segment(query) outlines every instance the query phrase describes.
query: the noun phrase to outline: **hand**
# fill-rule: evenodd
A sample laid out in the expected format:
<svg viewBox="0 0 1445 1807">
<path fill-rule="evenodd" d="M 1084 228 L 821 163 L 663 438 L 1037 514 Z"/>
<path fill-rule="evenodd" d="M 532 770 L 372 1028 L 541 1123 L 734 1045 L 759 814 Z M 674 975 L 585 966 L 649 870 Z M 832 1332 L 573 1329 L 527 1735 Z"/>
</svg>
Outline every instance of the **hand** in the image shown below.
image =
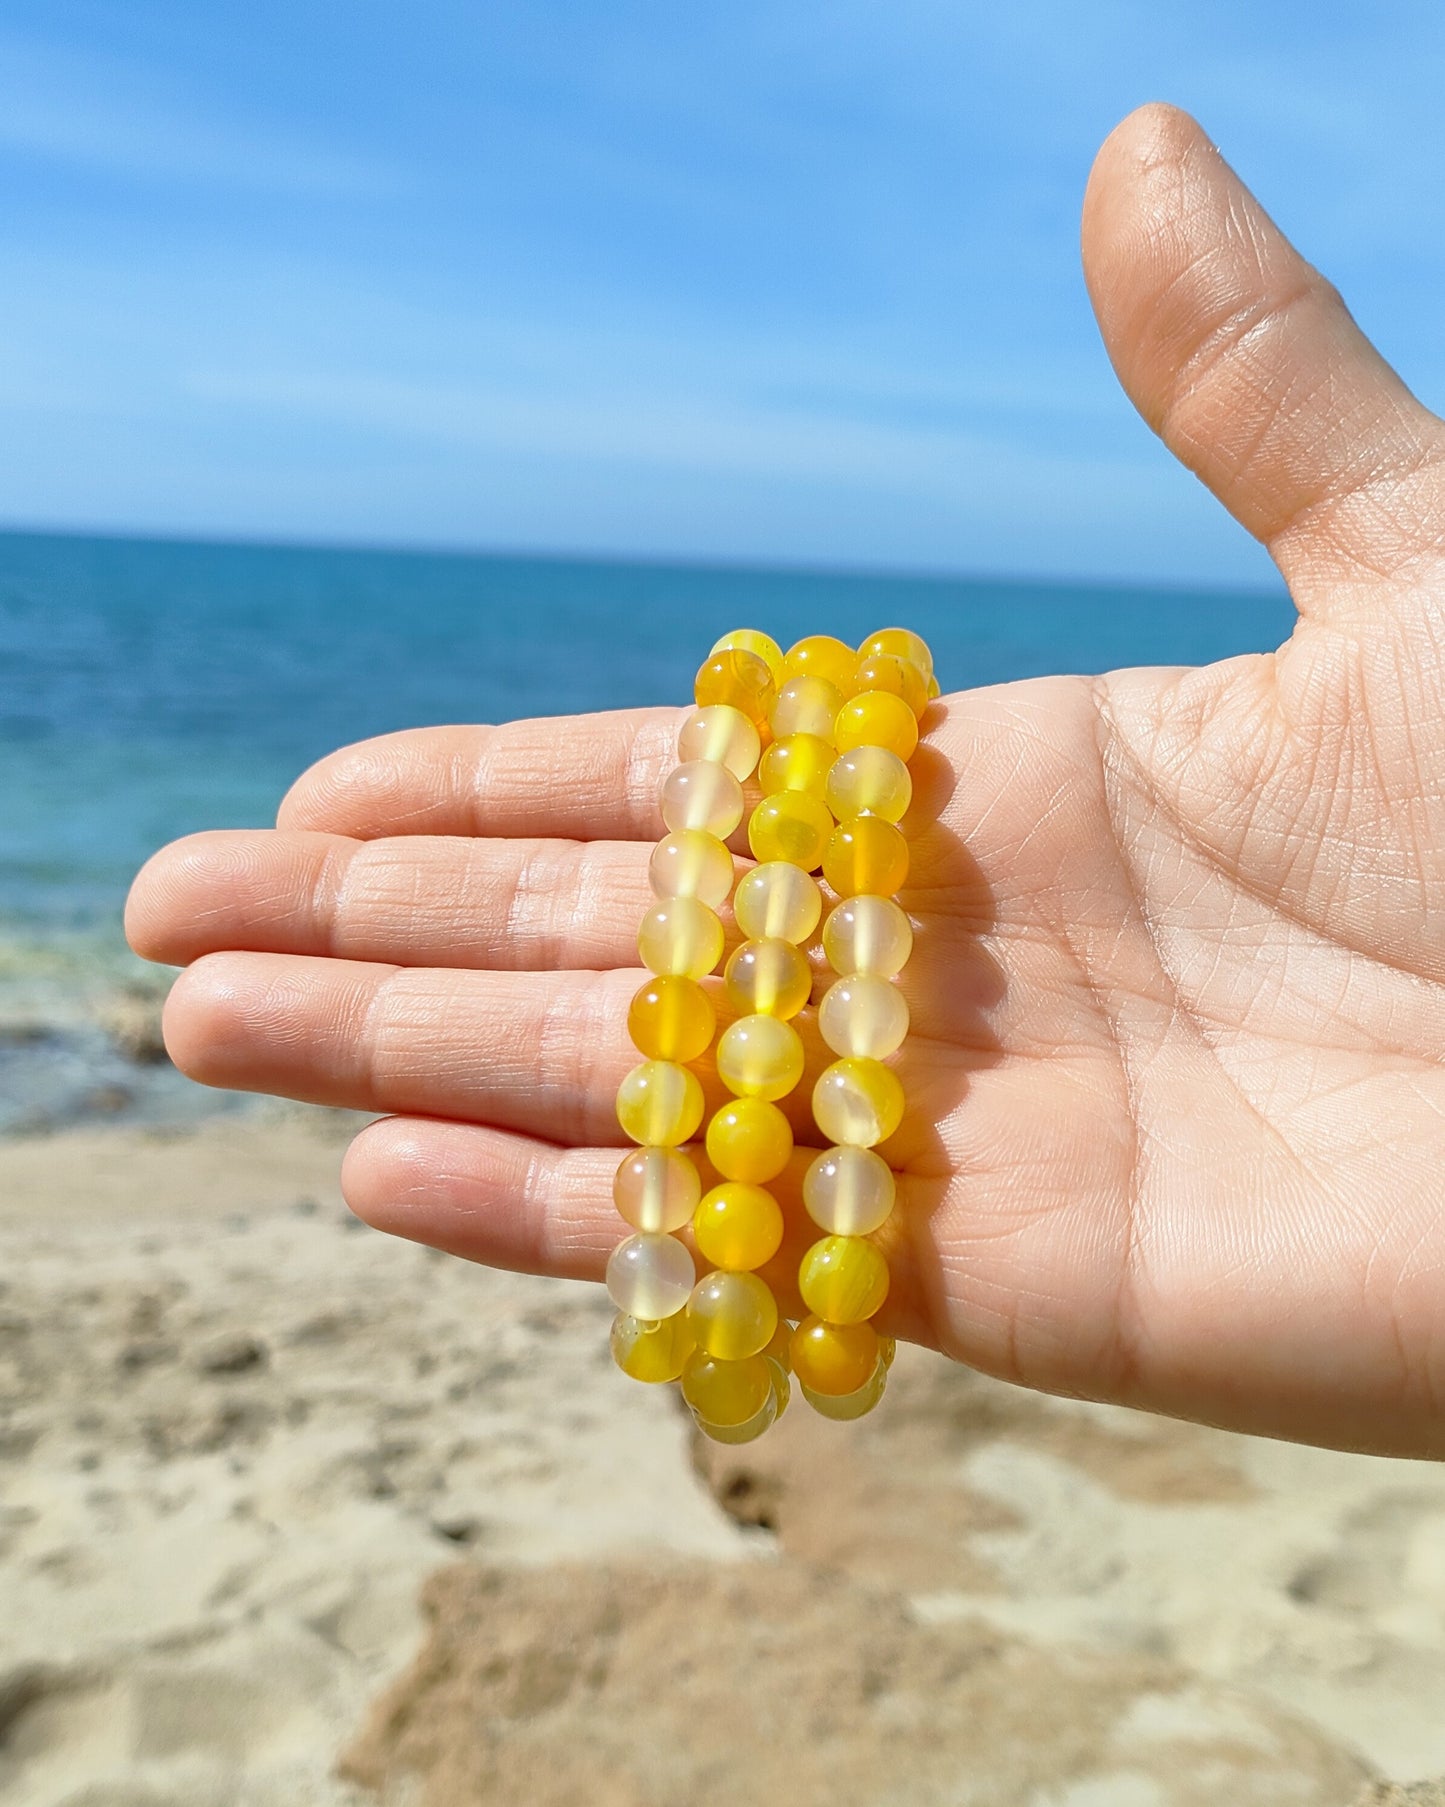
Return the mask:
<svg viewBox="0 0 1445 1807">
<path fill-rule="evenodd" d="M 1146 670 L 1024 683 L 946 697 L 930 714 L 912 822 L 913 1032 L 901 1065 L 911 1114 L 888 1152 L 903 1174 L 887 1247 L 895 1281 L 885 1326 L 1007 1379 L 1280 1436 L 1382 1451 L 1445 1455 L 1445 432 L 1364 342 L 1335 293 L 1293 252 L 1189 119 L 1154 106 L 1126 119 L 1101 150 L 1084 206 L 1084 262 L 1103 333 L 1122 383 L 1152 426 L 1278 560 L 1301 616 L 1283 649 L 1198 670 Z M 303 777 L 284 803 L 277 832 L 197 836 L 161 852 L 138 878 L 127 919 L 138 952 L 188 967 L 172 993 L 165 1028 L 176 1063 L 199 1080 L 395 1114 L 361 1132 L 344 1163 L 346 1197 L 369 1223 L 485 1262 L 597 1278 L 613 1241 L 614 1087 L 633 1059 L 623 1033 L 660 779 L 673 758 L 674 710 L 397 734 L 335 754 Z M 785 1290 L 806 1225 L 772 1275 Z"/>
</svg>

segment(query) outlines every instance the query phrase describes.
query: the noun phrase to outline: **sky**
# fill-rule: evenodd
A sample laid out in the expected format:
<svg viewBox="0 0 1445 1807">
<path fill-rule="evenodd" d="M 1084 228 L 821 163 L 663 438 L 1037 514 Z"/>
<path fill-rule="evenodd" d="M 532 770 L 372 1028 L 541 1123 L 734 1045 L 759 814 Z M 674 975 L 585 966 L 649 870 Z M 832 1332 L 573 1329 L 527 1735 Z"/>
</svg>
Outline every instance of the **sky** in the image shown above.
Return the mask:
<svg viewBox="0 0 1445 1807">
<path fill-rule="evenodd" d="M 1426 401 L 1445 407 L 1445 205 L 1439 96 L 1445 83 L 1445 8 L 1380 0 L 1098 0 L 735 0 L 709 8 L 662 0 L 387 0 L 111 0 L 5 0 L 0 33 L 0 523 L 22 526 L 1183 582 L 1268 583 L 1269 561 L 1153 440 L 1116 387 L 1078 271 L 1078 208 L 1094 149 L 1120 116 L 1149 98 L 1188 106 Z"/>
</svg>

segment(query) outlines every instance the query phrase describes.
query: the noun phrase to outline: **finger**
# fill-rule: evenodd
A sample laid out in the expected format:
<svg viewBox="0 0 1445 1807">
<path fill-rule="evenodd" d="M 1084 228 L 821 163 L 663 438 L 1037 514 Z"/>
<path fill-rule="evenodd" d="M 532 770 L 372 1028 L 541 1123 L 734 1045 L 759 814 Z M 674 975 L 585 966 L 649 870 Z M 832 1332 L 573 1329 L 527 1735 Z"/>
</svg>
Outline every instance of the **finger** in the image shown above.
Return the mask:
<svg viewBox="0 0 1445 1807">
<path fill-rule="evenodd" d="M 156 854 L 138 874 L 126 908 L 126 933 L 135 951 L 152 960 L 184 966 L 210 952 L 233 949 L 418 965 L 505 969 L 611 968 L 635 963 L 637 924 L 652 902 L 645 843 L 465 839 L 448 836 L 389 837 L 366 842 L 335 834 L 269 831 L 216 831 L 187 837 Z"/>
<path fill-rule="evenodd" d="M 1361 333 L 1335 290 L 1293 249 L 1192 119 L 1172 108 L 1154 105 L 1133 113 L 1111 134 L 1096 159 L 1083 208 L 1084 270 L 1108 352 L 1126 392 L 1165 443 L 1272 552 L 1306 608 L 1321 606 L 1308 585 L 1310 577 L 1396 573 L 1442 537 L 1445 501 L 1436 471 L 1445 453 L 1443 424 L 1419 404 Z"/>
<path fill-rule="evenodd" d="M 410 730 L 365 741 L 330 754 L 300 777 L 281 804 L 277 826 L 372 838 L 389 835 L 543 836 L 583 839 L 655 839 L 663 832 L 658 805 L 658 787 L 675 760 L 679 710 L 659 708 L 516 721 L 495 726 L 452 726 Z"/>
</svg>

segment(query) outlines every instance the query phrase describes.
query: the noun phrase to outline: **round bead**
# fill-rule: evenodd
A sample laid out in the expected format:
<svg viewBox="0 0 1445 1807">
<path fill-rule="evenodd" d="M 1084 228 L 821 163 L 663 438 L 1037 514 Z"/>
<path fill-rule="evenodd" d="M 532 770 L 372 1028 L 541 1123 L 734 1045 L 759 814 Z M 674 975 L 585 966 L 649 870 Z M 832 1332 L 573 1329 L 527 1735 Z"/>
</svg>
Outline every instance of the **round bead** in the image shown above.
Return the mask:
<svg viewBox="0 0 1445 1807">
<path fill-rule="evenodd" d="M 778 643 L 765 633 L 752 629 L 732 630 L 720 638 L 710 650 L 710 657 L 725 651 L 736 649 L 747 651 L 762 659 L 767 666 L 776 685 L 783 679 L 784 654 Z"/>
<path fill-rule="evenodd" d="M 890 897 L 906 883 L 909 866 L 908 844 L 899 827 L 881 816 L 863 815 L 840 822 L 830 838 L 823 857 L 824 879 L 842 899 L 863 893 Z"/>
<path fill-rule="evenodd" d="M 732 953 L 725 969 L 725 983 L 728 1000 L 740 1015 L 761 1014 L 789 1018 L 795 1016 L 811 998 L 812 970 L 806 958 L 792 942 L 781 938 L 765 938 L 746 941 Z"/>
<path fill-rule="evenodd" d="M 727 1426 L 711 1423 L 694 1412 L 694 1421 L 700 1433 L 712 1441 L 726 1445 L 740 1445 L 752 1442 L 765 1433 L 781 1414 L 783 1408 L 775 1387 L 768 1400 L 753 1417 L 736 1426 Z"/>
<path fill-rule="evenodd" d="M 613 1251 L 607 1265 L 606 1282 L 609 1294 L 619 1310 L 633 1317 L 649 1321 L 666 1319 L 686 1307 L 695 1282 L 694 1260 L 685 1246 L 672 1235 L 638 1234 L 625 1239 Z"/>
<path fill-rule="evenodd" d="M 825 798 L 831 811 L 841 820 L 862 815 L 874 815 L 896 824 L 907 811 L 912 797 L 912 781 L 907 767 L 897 755 L 880 746 L 859 746 L 840 756 L 830 769 L 825 788 Z"/>
<path fill-rule="evenodd" d="M 639 928 L 638 947 L 643 964 L 654 974 L 683 976 L 696 980 L 713 971 L 724 950 L 724 930 L 715 911 L 697 897 L 681 896 L 659 901 L 646 914 Z"/>
<path fill-rule="evenodd" d="M 686 829 L 669 834 L 657 843 L 650 860 L 649 875 L 654 894 L 660 898 L 695 897 L 716 909 L 726 900 L 732 887 L 733 875 L 732 855 L 720 839 L 702 830 Z"/>
<path fill-rule="evenodd" d="M 704 759 L 724 766 L 741 781 L 746 781 L 756 769 L 761 749 L 758 727 L 742 712 L 728 705 L 712 705 L 692 710 L 686 717 L 679 732 L 678 753 L 681 761 Z"/>
<path fill-rule="evenodd" d="M 793 1374 L 805 1390 L 834 1398 L 856 1392 L 870 1381 L 879 1364 L 879 1337 L 870 1322 L 838 1326 L 811 1316 L 803 1320 L 793 1332 L 790 1346 Z"/>
<path fill-rule="evenodd" d="M 887 747 L 905 761 L 912 757 L 918 742 L 918 723 L 912 711 L 901 698 L 885 691 L 869 691 L 854 697 L 844 704 L 835 721 L 834 740 L 840 754 L 862 744 Z"/>
<path fill-rule="evenodd" d="M 710 1046 L 717 1017 L 711 1000 L 695 980 L 677 975 L 652 978 L 635 993 L 628 1012 L 628 1030 L 635 1047 L 648 1058 L 685 1063 L 699 1058 Z"/>
<path fill-rule="evenodd" d="M 856 652 L 839 639 L 826 635 L 813 635 L 801 639 L 790 648 L 785 656 L 784 669 L 788 677 L 804 675 L 820 677 L 831 683 L 846 697 L 849 692 L 858 657 Z"/>
<path fill-rule="evenodd" d="M 753 1015 L 738 1019 L 724 1031 L 717 1044 L 716 1061 L 718 1076 L 733 1094 L 773 1101 L 788 1095 L 802 1078 L 805 1056 L 801 1039 L 792 1024 L 774 1016 Z"/>
<path fill-rule="evenodd" d="M 837 1421 L 853 1421 L 873 1410 L 882 1398 L 887 1385 L 888 1363 L 880 1359 L 869 1381 L 853 1393 L 845 1395 L 831 1395 L 817 1392 L 800 1382 L 800 1388 L 808 1404 L 822 1416 Z"/>
<path fill-rule="evenodd" d="M 803 1199 L 809 1215 L 824 1231 L 841 1236 L 864 1236 L 879 1228 L 886 1221 L 895 1204 L 895 1178 L 887 1163 L 870 1148 L 843 1145 L 825 1150 L 811 1161 L 803 1180 Z"/>
<path fill-rule="evenodd" d="M 700 1350 L 720 1360 L 737 1361 L 760 1354 L 771 1340 L 777 1327 L 778 1311 L 771 1290 L 763 1280 L 752 1272 L 716 1271 L 704 1276 L 692 1289 L 687 1305 L 690 1328 Z"/>
<path fill-rule="evenodd" d="M 845 699 L 844 694 L 836 685 L 821 676 L 803 675 L 787 679 L 778 692 L 769 718 L 773 736 L 778 739 L 799 734 L 820 737 L 830 742 L 838 713 Z"/>
<path fill-rule="evenodd" d="M 798 733 L 776 741 L 764 752 L 759 768 L 759 780 L 765 796 L 790 791 L 806 792 L 821 797 L 825 792 L 828 774 L 837 756 L 831 740 L 808 734 Z"/>
<path fill-rule="evenodd" d="M 766 724 L 775 692 L 772 675 L 765 661 L 754 653 L 740 648 L 732 648 L 710 656 L 698 670 L 694 685 L 694 698 L 699 707 L 725 704 L 739 710 L 760 729 Z"/>
<path fill-rule="evenodd" d="M 634 1067 L 621 1083 L 617 1096 L 617 1114 L 620 1125 L 631 1140 L 645 1146 L 675 1147 L 687 1141 L 695 1134 L 701 1122 L 704 1105 L 702 1089 L 698 1079 L 687 1067 L 669 1061 L 653 1059 Z M 666 1314 L 642 1312 L 638 1315 L 655 1316 Z"/>
<path fill-rule="evenodd" d="M 854 974 L 838 979 L 824 996 L 818 1011 L 819 1030 L 826 1045 L 840 1056 L 860 1056 L 882 1060 L 896 1052 L 907 1036 L 910 1018 L 907 1002 L 894 984 L 873 974 Z"/>
<path fill-rule="evenodd" d="M 720 1360 L 697 1350 L 685 1363 L 681 1378 L 684 1399 L 699 1418 L 709 1425 L 741 1426 L 762 1410 L 772 1394 L 772 1380 L 769 1362 L 759 1354 L 737 1362 Z"/>
<path fill-rule="evenodd" d="M 835 1235 L 818 1240 L 804 1255 L 799 1271 L 799 1288 L 803 1301 L 810 1312 L 832 1324 L 853 1324 L 869 1319 L 881 1308 L 889 1291 L 889 1271 L 885 1257 L 872 1243 L 860 1237 Z"/>
<path fill-rule="evenodd" d="M 861 659 L 869 659 L 879 655 L 891 655 L 912 661 L 928 676 L 933 675 L 934 665 L 932 651 L 920 635 L 908 629 L 893 627 L 879 630 L 867 637 L 860 645 L 857 656 Z"/>
<path fill-rule="evenodd" d="M 614 1318 L 610 1339 L 611 1352 L 616 1365 L 633 1379 L 650 1383 L 663 1383 L 678 1379 L 687 1360 L 697 1347 L 684 1310 L 660 1321 L 643 1320 L 622 1312 Z"/>
<path fill-rule="evenodd" d="M 822 1073 L 815 1085 L 812 1097 L 814 1117 L 820 1131 L 831 1143 L 869 1147 L 890 1137 L 900 1125 L 904 1108 L 903 1088 L 895 1072 L 875 1060 L 851 1057 L 837 1061 Z"/>
<path fill-rule="evenodd" d="M 892 898 L 863 894 L 839 903 L 829 914 L 823 930 L 824 950 L 835 971 L 845 975 L 857 972 L 868 972 L 891 978 L 901 971 L 912 953 L 913 935 L 909 919 Z"/>
<path fill-rule="evenodd" d="M 860 662 L 855 673 L 853 695 L 872 690 L 887 691 L 900 697 L 909 707 L 916 719 L 921 718 L 929 702 L 928 675 L 910 659 L 888 654 L 879 654 Z"/>
<path fill-rule="evenodd" d="M 701 1181 L 694 1161 L 673 1147 L 643 1147 L 629 1152 L 618 1168 L 613 1183 L 613 1196 L 619 1214 L 637 1230 L 650 1233 L 671 1233 L 690 1221 L 701 1194 Z"/>
<path fill-rule="evenodd" d="M 724 841 L 740 824 L 744 809 L 744 800 L 741 782 L 723 765 L 705 760 L 694 760 L 675 766 L 663 783 L 660 801 L 664 823 L 671 832 L 699 828 Z"/>
<path fill-rule="evenodd" d="M 938 699 L 942 695 L 940 683 L 935 675 L 930 674 L 928 681 L 928 697 L 930 701 Z"/>
<path fill-rule="evenodd" d="M 732 903 L 737 924 L 749 938 L 781 938 L 798 945 L 807 941 L 818 927 L 823 898 L 815 880 L 788 861 L 771 861 L 756 866 L 739 881 Z"/>
<path fill-rule="evenodd" d="M 727 1179 L 759 1184 L 775 1178 L 786 1166 L 793 1149 L 793 1135 L 787 1119 L 776 1105 L 759 1098 L 741 1097 L 721 1107 L 711 1118 L 706 1135 L 706 1151 L 714 1167 Z"/>
<path fill-rule="evenodd" d="M 716 1268 L 741 1272 L 758 1268 L 770 1260 L 780 1248 L 784 1227 L 783 1214 L 772 1194 L 761 1186 L 730 1181 L 710 1190 L 700 1200 L 693 1219 L 694 1240 L 701 1255 Z"/>
<path fill-rule="evenodd" d="M 748 839 L 753 856 L 759 861 L 788 860 L 806 872 L 814 871 L 820 866 L 834 827 L 833 818 L 820 797 L 806 792 L 788 791 L 764 798 L 754 810 L 749 824 Z"/>
</svg>

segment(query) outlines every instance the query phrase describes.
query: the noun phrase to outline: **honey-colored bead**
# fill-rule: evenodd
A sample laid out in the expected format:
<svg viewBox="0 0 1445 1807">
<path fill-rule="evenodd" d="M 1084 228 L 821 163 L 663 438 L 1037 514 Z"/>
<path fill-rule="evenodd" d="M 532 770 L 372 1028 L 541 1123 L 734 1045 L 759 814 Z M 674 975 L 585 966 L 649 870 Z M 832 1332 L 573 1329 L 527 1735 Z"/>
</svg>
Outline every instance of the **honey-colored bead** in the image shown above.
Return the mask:
<svg viewBox="0 0 1445 1807">
<path fill-rule="evenodd" d="M 759 1098 L 742 1097 L 719 1108 L 710 1121 L 706 1135 L 706 1151 L 714 1167 L 727 1179 L 761 1185 L 777 1176 L 786 1166 L 793 1149 L 793 1135 L 787 1119 L 776 1105 Z"/>
<path fill-rule="evenodd" d="M 705 760 L 694 760 L 678 765 L 670 772 L 661 789 L 660 806 L 665 826 L 671 831 L 695 829 L 705 831 L 723 841 L 740 825 L 744 809 L 744 798 L 741 783 L 724 765 Z"/>
<path fill-rule="evenodd" d="M 694 1160 L 674 1147 L 642 1147 L 629 1152 L 617 1169 L 613 1184 L 614 1201 L 619 1214 L 637 1230 L 649 1233 L 671 1233 L 690 1221 L 701 1196 L 701 1182 Z"/>
<path fill-rule="evenodd" d="M 824 796 L 830 809 L 839 820 L 865 815 L 878 816 L 892 823 L 900 822 L 912 799 L 912 783 L 907 765 L 885 747 L 859 746 L 840 756 L 829 770 Z"/>
<path fill-rule="evenodd" d="M 757 865 L 739 881 L 734 897 L 734 914 L 739 927 L 750 938 L 781 938 L 800 946 L 812 936 L 821 917 L 822 895 L 815 880 L 788 861 L 772 861 Z"/>
<path fill-rule="evenodd" d="M 671 1235 L 638 1234 L 624 1240 L 613 1250 L 606 1268 L 606 1287 L 617 1308 L 630 1316 L 649 1321 L 664 1320 L 685 1309 L 696 1281 L 692 1256 L 684 1245 Z"/>
<path fill-rule="evenodd" d="M 717 1044 L 716 1061 L 718 1076 L 734 1095 L 774 1101 L 790 1093 L 802 1077 L 805 1056 L 801 1039 L 792 1024 L 775 1016 L 753 1015 L 738 1019 L 724 1031 Z"/>
<path fill-rule="evenodd" d="M 783 1213 L 771 1193 L 761 1186 L 729 1181 L 707 1192 L 697 1206 L 693 1220 L 694 1241 L 703 1258 L 719 1269 L 741 1272 L 756 1269 L 773 1258 L 781 1244 L 784 1227 Z"/>
<path fill-rule="evenodd" d="M 809 1312 L 832 1324 L 852 1324 L 868 1320 L 881 1308 L 889 1291 L 889 1269 L 885 1258 L 872 1243 L 860 1237 L 834 1235 L 819 1240 L 805 1253 L 799 1269 L 799 1290 Z"/>
<path fill-rule="evenodd" d="M 849 1057 L 833 1063 L 817 1080 L 812 1095 L 813 1113 L 818 1127 L 831 1143 L 868 1148 L 889 1138 L 898 1128 L 904 1112 L 904 1093 L 896 1074 L 876 1060 Z"/>
<path fill-rule="evenodd" d="M 740 1445 L 752 1442 L 765 1433 L 781 1414 L 781 1407 L 775 1387 L 769 1398 L 755 1415 L 741 1424 L 729 1426 L 709 1422 L 694 1412 L 693 1418 L 699 1432 L 710 1440 L 725 1445 Z"/>
<path fill-rule="evenodd" d="M 723 765 L 740 781 L 746 781 L 756 769 L 761 751 L 759 729 L 748 716 L 729 705 L 721 704 L 692 710 L 685 719 L 679 732 L 678 757 L 683 762 L 701 759 Z"/>
<path fill-rule="evenodd" d="M 784 669 L 787 676 L 817 676 L 834 685 L 844 696 L 848 695 L 858 659 L 857 653 L 840 640 L 829 635 L 813 635 L 801 639 L 790 648 L 785 656 Z"/>
<path fill-rule="evenodd" d="M 731 854 L 720 839 L 702 830 L 686 829 L 669 834 L 657 843 L 650 860 L 649 876 L 653 892 L 658 898 L 695 897 L 715 909 L 725 902 L 732 888 L 734 867 Z"/>
<path fill-rule="evenodd" d="M 868 1384 L 879 1364 L 879 1337 L 870 1322 L 842 1325 L 829 1323 L 810 1315 L 793 1332 L 790 1348 L 794 1376 L 806 1391 L 833 1397 L 849 1395 Z"/>
<path fill-rule="evenodd" d="M 737 647 L 710 656 L 698 670 L 694 685 L 695 702 L 700 707 L 724 704 L 739 710 L 760 729 L 767 723 L 775 692 L 773 678 L 765 661 L 753 653 Z"/>
<path fill-rule="evenodd" d="M 618 1368 L 635 1380 L 655 1384 L 678 1380 L 689 1356 L 694 1352 L 696 1345 L 684 1309 L 661 1321 L 643 1320 L 622 1312 L 614 1318 L 610 1338 L 611 1353 Z"/>
<path fill-rule="evenodd" d="M 617 1096 L 617 1117 L 624 1132 L 632 1141 L 645 1146 L 675 1147 L 688 1141 L 696 1132 L 701 1122 L 704 1106 L 703 1092 L 697 1077 L 686 1067 L 670 1061 L 651 1059 L 633 1068 L 620 1084 Z M 642 1312 L 638 1315 L 655 1316 L 666 1314 Z"/>
<path fill-rule="evenodd" d="M 820 797 L 824 794 L 828 776 L 836 757 L 831 740 L 800 732 L 774 742 L 762 756 L 757 775 L 765 796 L 791 791 L 804 792 Z"/>
<path fill-rule="evenodd" d="M 879 654 L 860 662 L 855 673 L 853 695 L 871 690 L 886 691 L 901 697 L 917 719 L 921 718 L 929 702 L 928 675 L 910 659 L 887 654 Z"/>
<path fill-rule="evenodd" d="M 861 1056 L 883 1061 L 896 1051 L 906 1039 L 910 1018 L 907 1002 L 894 984 L 873 974 L 854 974 L 838 979 L 824 996 L 818 1011 L 819 1030 L 825 1043 L 839 1056 Z"/>
<path fill-rule="evenodd" d="M 769 718 L 772 733 L 776 739 L 801 734 L 819 737 L 830 742 L 838 713 L 846 697 L 835 684 L 820 676 L 802 675 L 787 679 L 778 691 Z"/>
<path fill-rule="evenodd" d="M 871 1148 L 843 1145 L 827 1149 L 814 1158 L 803 1177 L 803 1198 L 808 1214 L 823 1230 L 836 1235 L 864 1237 L 880 1227 L 887 1219 L 895 1204 L 895 1178 L 887 1163 Z"/>
<path fill-rule="evenodd" d="M 710 650 L 710 657 L 725 651 L 737 649 L 747 651 L 762 659 L 768 667 L 775 684 L 781 683 L 784 669 L 784 654 L 778 643 L 765 633 L 752 629 L 737 629 L 723 635 Z"/>
<path fill-rule="evenodd" d="M 718 1271 L 706 1275 L 693 1287 L 687 1306 L 690 1328 L 700 1350 L 720 1360 L 736 1361 L 760 1354 L 773 1337 L 778 1321 L 777 1307 L 768 1285 L 753 1272 Z"/>
<path fill-rule="evenodd" d="M 698 1349 L 685 1363 L 681 1377 L 683 1397 L 697 1417 L 709 1425 L 741 1426 L 762 1410 L 772 1395 L 772 1378 L 769 1363 L 760 1354 L 736 1361 L 719 1360 Z"/>
<path fill-rule="evenodd" d="M 888 1376 L 888 1365 L 880 1359 L 868 1382 L 851 1394 L 833 1395 L 818 1392 L 800 1383 L 800 1388 L 808 1404 L 821 1415 L 835 1421 L 855 1421 L 875 1409 L 885 1393 Z"/>
<path fill-rule="evenodd" d="M 740 1015 L 761 1014 L 789 1018 L 795 1016 L 810 999 L 813 973 L 806 958 L 790 941 L 780 938 L 766 938 L 746 941 L 732 953 L 725 969 L 724 979 L 728 1000 Z"/>
<path fill-rule="evenodd" d="M 677 975 L 651 978 L 633 997 L 628 1012 L 628 1030 L 635 1047 L 648 1058 L 685 1063 L 699 1058 L 711 1044 L 717 1016 L 711 1000 L 695 980 Z"/>
<path fill-rule="evenodd" d="M 932 676 L 934 669 L 933 655 L 926 641 L 912 630 L 893 627 L 876 631 L 865 639 L 858 649 L 857 657 L 865 661 L 879 655 L 891 655 L 910 660 L 928 676 Z"/>
<path fill-rule="evenodd" d="M 897 825 L 881 816 L 863 815 L 840 822 L 827 843 L 823 860 L 823 877 L 841 899 L 864 893 L 889 897 L 902 888 L 907 878 L 909 866 L 908 843 Z"/>
<path fill-rule="evenodd" d="M 824 949 L 834 970 L 843 975 L 866 971 L 886 978 L 898 975 L 912 953 L 913 933 L 909 920 L 898 904 L 888 897 L 862 894 L 840 902 L 829 914 L 823 930 Z"/>
<path fill-rule="evenodd" d="M 724 931 L 716 912 L 698 898 L 680 895 L 657 902 L 645 915 L 638 931 L 638 950 L 643 963 L 654 974 L 686 977 L 697 980 L 714 970 L 724 949 Z"/>
<path fill-rule="evenodd" d="M 820 867 L 834 827 L 833 817 L 820 797 L 807 792 L 788 791 L 764 798 L 754 810 L 749 824 L 748 839 L 753 856 L 760 861 L 787 860 L 810 873 Z"/>
<path fill-rule="evenodd" d="M 901 698 L 885 691 L 869 691 L 852 698 L 844 704 L 835 721 L 834 740 L 840 754 L 860 745 L 884 746 L 905 761 L 911 758 L 918 744 L 918 723 L 912 711 Z"/>
</svg>

